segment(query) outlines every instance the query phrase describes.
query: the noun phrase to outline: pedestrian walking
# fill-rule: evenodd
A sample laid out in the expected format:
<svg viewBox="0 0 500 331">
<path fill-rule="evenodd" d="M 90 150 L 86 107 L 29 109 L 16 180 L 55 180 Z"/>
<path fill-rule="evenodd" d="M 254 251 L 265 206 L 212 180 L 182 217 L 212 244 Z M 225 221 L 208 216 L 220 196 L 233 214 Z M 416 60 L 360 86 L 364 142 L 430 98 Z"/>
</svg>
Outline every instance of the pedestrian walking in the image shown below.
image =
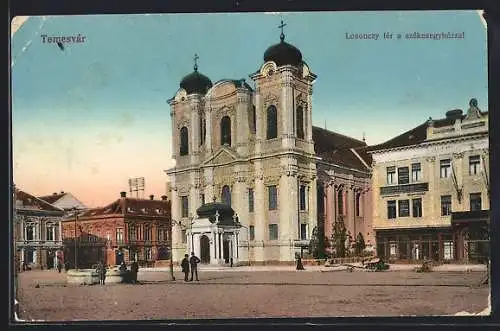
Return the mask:
<svg viewBox="0 0 500 331">
<path fill-rule="evenodd" d="M 57 267 L 58 273 L 61 273 L 62 268 L 62 264 L 59 260 L 57 263 Z"/>
<path fill-rule="evenodd" d="M 131 265 L 131 277 L 132 283 L 136 284 L 137 282 L 137 278 L 139 267 L 137 261 L 134 260 Z"/>
<path fill-rule="evenodd" d="M 191 255 L 191 257 L 189 261 L 190 263 L 191 272 L 191 276 L 190 281 L 193 281 L 193 276 L 195 273 L 196 277 L 196 281 L 199 281 L 198 276 L 197 268 L 197 264 L 201 262 L 201 260 L 196 256 L 194 252 L 192 252 Z"/>
<path fill-rule="evenodd" d="M 189 264 L 188 254 L 185 254 L 185 255 L 181 263 L 182 272 L 184 273 L 185 277 L 184 276 L 184 281 L 186 282 L 188 281 L 189 269 Z"/>
</svg>

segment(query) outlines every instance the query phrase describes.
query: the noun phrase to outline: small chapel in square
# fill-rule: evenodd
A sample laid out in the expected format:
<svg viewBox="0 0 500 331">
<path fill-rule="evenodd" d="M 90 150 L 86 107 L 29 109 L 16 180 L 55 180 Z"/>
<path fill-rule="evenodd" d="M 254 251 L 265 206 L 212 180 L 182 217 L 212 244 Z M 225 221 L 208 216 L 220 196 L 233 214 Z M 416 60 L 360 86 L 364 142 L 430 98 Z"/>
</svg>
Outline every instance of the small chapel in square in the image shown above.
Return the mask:
<svg viewBox="0 0 500 331">
<path fill-rule="evenodd" d="M 366 142 L 313 126 L 312 91 L 317 77 L 305 61 L 300 50 L 285 41 L 282 21 L 280 41 L 265 50 L 261 67 L 249 77 L 253 81 L 249 83 L 244 79 L 223 79 L 214 83 L 199 71 L 196 54 L 194 71 L 181 80 L 179 89 L 168 102 L 171 108 L 172 138 L 172 155 L 176 166 L 166 171 L 169 178 L 168 193 L 172 202 L 172 242 L 173 259 L 177 262 L 192 251 L 205 263 L 218 264 L 290 264 L 308 245 L 314 232 L 330 239 L 334 222 L 341 217 L 352 239 L 361 234 L 368 245 L 374 244 L 371 228 L 370 156 L 365 152 Z"/>
</svg>

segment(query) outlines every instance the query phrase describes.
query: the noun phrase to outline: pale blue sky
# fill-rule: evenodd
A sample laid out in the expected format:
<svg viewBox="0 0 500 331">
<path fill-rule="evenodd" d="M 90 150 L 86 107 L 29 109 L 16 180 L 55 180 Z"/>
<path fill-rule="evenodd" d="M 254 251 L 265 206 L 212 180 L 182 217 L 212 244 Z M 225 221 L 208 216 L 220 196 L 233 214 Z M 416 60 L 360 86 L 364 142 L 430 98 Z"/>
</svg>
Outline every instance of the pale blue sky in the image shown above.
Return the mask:
<svg viewBox="0 0 500 331">
<path fill-rule="evenodd" d="M 183 76 L 192 72 L 194 52 L 199 54 L 199 70 L 214 81 L 224 78 L 246 78 L 261 67 L 265 48 L 279 41 L 279 22 L 284 18 L 286 40 L 300 49 L 306 62 L 318 76 L 313 93 L 313 120 L 316 125 L 330 129 L 360 139 L 365 131 L 368 144 L 379 143 L 423 122 L 429 117 L 441 118 L 448 109 L 467 108 L 470 97 L 478 98 L 480 109 L 487 110 L 487 89 L 486 32 L 476 11 L 433 12 L 386 12 L 288 13 L 273 15 L 260 13 L 238 14 L 187 14 L 84 16 L 32 17 L 15 34 L 12 44 L 13 67 L 12 73 L 14 173 L 16 183 L 38 195 L 60 190 L 72 191 L 90 205 L 100 204 L 115 198 L 120 190 L 126 189 L 129 176 L 146 176 L 147 193 L 162 195 L 166 176 L 162 171 L 170 167 L 170 112 L 166 100 L 174 95 Z M 346 40 L 345 33 L 385 33 L 416 32 L 465 32 L 465 39 L 445 40 Z M 86 37 L 85 43 L 68 44 L 63 52 L 56 45 L 42 42 L 42 34 L 58 36 L 80 34 Z M 99 198 L 91 192 L 97 185 L 106 186 Z"/>
</svg>

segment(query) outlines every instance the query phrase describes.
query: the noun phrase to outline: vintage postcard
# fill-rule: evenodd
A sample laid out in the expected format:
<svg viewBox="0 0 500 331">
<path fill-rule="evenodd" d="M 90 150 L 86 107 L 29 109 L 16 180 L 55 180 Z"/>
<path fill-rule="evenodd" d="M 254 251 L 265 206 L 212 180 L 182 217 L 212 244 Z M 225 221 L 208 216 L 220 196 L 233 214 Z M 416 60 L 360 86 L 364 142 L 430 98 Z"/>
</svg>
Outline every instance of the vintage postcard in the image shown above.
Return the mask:
<svg viewBox="0 0 500 331">
<path fill-rule="evenodd" d="M 14 17 L 11 36 L 13 185 L 13 220 L 15 319 L 19 322 L 37 321 L 160 320 L 317 317 L 489 315 L 490 296 L 489 277 L 490 171 L 489 167 L 487 25 L 481 10 L 455 11 L 300 12 L 56 16 Z"/>
</svg>

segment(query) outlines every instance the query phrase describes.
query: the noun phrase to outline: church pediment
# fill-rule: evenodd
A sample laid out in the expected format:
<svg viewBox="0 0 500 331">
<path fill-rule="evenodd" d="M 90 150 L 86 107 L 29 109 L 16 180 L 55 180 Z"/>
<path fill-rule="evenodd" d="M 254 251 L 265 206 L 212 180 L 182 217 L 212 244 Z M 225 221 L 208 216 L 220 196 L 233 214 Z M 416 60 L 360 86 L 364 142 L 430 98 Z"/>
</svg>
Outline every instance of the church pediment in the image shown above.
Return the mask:
<svg viewBox="0 0 500 331">
<path fill-rule="evenodd" d="M 230 163 L 238 159 L 238 154 L 226 147 L 224 146 L 215 153 L 204 162 L 203 161 L 203 165 L 221 165 Z"/>
</svg>

